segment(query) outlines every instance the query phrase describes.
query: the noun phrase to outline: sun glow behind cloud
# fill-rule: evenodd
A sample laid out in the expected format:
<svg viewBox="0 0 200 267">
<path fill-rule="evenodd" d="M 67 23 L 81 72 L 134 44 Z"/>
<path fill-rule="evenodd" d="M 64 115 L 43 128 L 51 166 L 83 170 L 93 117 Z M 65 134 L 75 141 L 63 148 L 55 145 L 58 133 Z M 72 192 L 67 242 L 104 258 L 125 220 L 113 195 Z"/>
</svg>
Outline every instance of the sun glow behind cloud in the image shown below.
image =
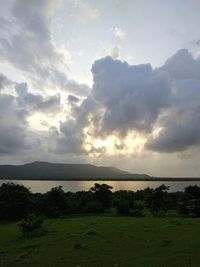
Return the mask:
<svg viewBox="0 0 200 267">
<path fill-rule="evenodd" d="M 90 157 L 97 157 L 103 154 L 112 155 L 120 154 L 123 155 L 132 154 L 136 154 L 138 155 L 143 152 L 143 148 L 146 141 L 145 137 L 138 133 L 133 131 L 130 131 L 126 137 L 121 137 L 113 134 L 108 136 L 104 138 L 99 138 L 94 136 L 90 134 L 90 129 L 86 127 L 84 131 L 85 135 L 85 141 L 83 145 L 84 150 L 88 153 Z"/>
</svg>

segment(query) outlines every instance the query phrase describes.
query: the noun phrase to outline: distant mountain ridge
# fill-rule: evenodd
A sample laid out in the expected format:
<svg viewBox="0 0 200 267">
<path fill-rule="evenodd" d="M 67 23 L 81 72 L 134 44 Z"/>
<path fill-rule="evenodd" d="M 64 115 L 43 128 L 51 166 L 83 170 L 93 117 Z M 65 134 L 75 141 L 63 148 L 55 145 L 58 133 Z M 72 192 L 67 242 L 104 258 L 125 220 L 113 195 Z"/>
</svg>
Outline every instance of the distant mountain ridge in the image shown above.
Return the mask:
<svg viewBox="0 0 200 267">
<path fill-rule="evenodd" d="M 114 167 L 105 167 L 101 166 L 99 167 L 94 165 L 88 164 L 71 164 L 57 163 L 43 162 L 38 161 L 34 162 L 21 165 L 0 165 L 0 179 L 10 179 L 43 180 L 80 180 L 89 179 L 93 180 L 98 179 L 124 179 L 149 178 L 150 176 L 143 174 L 133 174 L 119 169 Z"/>
</svg>

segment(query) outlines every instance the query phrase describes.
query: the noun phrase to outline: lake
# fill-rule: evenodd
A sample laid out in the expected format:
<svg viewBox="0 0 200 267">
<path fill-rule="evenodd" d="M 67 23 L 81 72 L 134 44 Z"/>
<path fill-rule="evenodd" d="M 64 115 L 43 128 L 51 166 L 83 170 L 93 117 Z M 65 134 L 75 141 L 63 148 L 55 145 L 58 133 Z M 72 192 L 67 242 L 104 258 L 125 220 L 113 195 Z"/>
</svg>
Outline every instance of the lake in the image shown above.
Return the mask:
<svg viewBox="0 0 200 267">
<path fill-rule="evenodd" d="M 75 192 L 83 190 L 86 191 L 90 189 L 94 184 L 95 183 L 100 183 L 100 184 L 104 183 L 109 185 L 113 187 L 113 191 L 122 190 L 130 190 L 135 191 L 147 188 L 147 187 L 154 188 L 155 188 L 163 184 L 170 187 L 170 191 L 172 192 L 179 191 L 183 191 L 185 187 L 192 185 L 196 185 L 200 186 L 200 181 L 174 181 L 170 182 L 166 181 L 131 181 L 44 181 L 22 180 L 0 180 L 0 184 L 5 183 L 12 182 L 16 184 L 20 184 L 25 186 L 29 188 L 34 193 L 39 192 L 43 193 L 49 191 L 52 187 L 62 186 L 64 191 L 68 191 Z"/>
</svg>

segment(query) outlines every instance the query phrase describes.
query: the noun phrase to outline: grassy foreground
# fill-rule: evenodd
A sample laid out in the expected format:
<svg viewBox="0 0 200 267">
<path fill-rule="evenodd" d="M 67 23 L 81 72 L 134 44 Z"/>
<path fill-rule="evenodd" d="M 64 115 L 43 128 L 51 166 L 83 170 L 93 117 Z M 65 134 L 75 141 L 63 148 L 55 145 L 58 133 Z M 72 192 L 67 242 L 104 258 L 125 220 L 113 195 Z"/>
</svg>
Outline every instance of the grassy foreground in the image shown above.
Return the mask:
<svg viewBox="0 0 200 267">
<path fill-rule="evenodd" d="M 199 251 L 200 241 L 200 219 L 190 219 L 143 218 L 123 217 L 101 216 L 87 216 L 85 217 L 72 217 L 66 218 L 45 220 L 45 226 L 49 232 L 45 235 L 40 237 L 30 238 L 22 238 L 16 223 L 0 223 L 0 267 L 59 267 L 63 266 L 68 267 L 105 267 L 109 266 L 130 267 L 138 267 L 142 266 L 153 267 L 173 267 L 171 266 L 182 267 L 188 266 L 196 267 L 200 267 L 200 255 Z"/>
</svg>

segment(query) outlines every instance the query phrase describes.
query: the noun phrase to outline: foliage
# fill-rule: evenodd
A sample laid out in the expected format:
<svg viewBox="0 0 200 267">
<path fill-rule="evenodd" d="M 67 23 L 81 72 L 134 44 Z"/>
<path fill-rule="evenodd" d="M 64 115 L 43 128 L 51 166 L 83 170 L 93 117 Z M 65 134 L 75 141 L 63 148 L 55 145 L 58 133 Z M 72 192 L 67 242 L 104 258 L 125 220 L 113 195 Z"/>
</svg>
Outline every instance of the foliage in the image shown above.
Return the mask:
<svg viewBox="0 0 200 267">
<path fill-rule="evenodd" d="M 67 214 L 67 200 L 65 196 L 65 192 L 63 190 L 61 186 L 53 188 L 48 192 L 43 195 L 43 210 L 42 210 L 45 215 L 51 217 L 59 217 L 59 216 Z"/>
<path fill-rule="evenodd" d="M 44 219 L 40 216 L 36 216 L 35 214 L 31 214 L 26 217 L 28 218 L 26 218 L 18 224 L 23 235 L 28 236 L 39 236 L 45 233 L 44 228 L 42 227 Z"/>
<path fill-rule="evenodd" d="M 26 216 L 33 208 L 32 201 L 31 196 L 32 198 L 31 192 L 25 187 L 21 185 L 10 183 L 3 183 L 0 187 L 0 220 L 11 220 L 20 219 Z"/>
<path fill-rule="evenodd" d="M 117 199 L 119 200 L 115 202 L 115 206 L 117 210 L 118 213 L 122 215 L 142 216 L 144 216 L 144 203 L 142 201 L 130 199 L 124 198 L 120 198 L 122 199 Z"/>
<path fill-rule="evenodd" d="M 92 200 L 87 202 L 85 206 L 83 207 L 83 211 L 86 213 L 102 213 L 104 210 L 102 203 L 98 200 L 96 199 L 92 199 Z"/>
<path fill-rule="evenodd" d="M 112 187 L 106 184 L 101 184 L 95 183 L 94 188 L 93 186 L 90 190 L 94 195 L 95 199 L 101 202 L 102 205 L 104 210 L 107 209 L 109 209 L 111 207 L 112 199 L 112 193 L 111 191 Z"/>
<path fill-rule="evenodd" d="M 53 188 L 49 191 L 43 194 L 39 193 L 32 194 L 29 189 L 21 185 L 17 185 L 12 183 L 5 183 L 0 186 L 0 220 L 16 220 L 24 218 L 31 213 L 35 213 L 37 216 L 42 215 L 48 217 L 56 217 L 65 216 L 73 214 L 103 213 L 108 211 L 110 213 L 116 212 L 122 215 L 137 216 L 152 215 L 157 217 L 162 216 L 179 216 L 200 217 L 200 187 L 196 186 L 190 186 L 186 188 L 184 192 L 169 192 L 169 188 L 164 185 L 162 185 L 154 189 L 148 188 L 134 192 L 130 191 L 122 190 L 114 192 L 111 191 L 112 187 L 105 184 L 96 184 L 88 191 L 82 191 L 74 193 L 70 192 L 64 192 L 61 186 Z"/>
</svg>

